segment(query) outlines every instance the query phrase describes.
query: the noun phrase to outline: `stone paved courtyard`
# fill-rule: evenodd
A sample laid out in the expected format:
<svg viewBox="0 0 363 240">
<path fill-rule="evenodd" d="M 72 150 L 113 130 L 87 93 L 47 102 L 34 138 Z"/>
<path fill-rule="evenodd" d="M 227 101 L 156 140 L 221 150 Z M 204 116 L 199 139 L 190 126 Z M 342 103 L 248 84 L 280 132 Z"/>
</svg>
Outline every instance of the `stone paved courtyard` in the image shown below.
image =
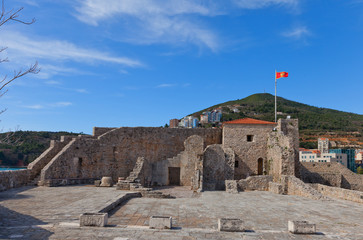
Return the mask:
<svg viewBox="0 0 363 240">
<path fill-rule="evenodd" d="M 363 225 L 362 221 L 363 211 L 363 205 L 351 202 L 338 200 L 330 201 L 320 201 L 294 196 L 278 195 L 267 192 L 242 192 L 238 194 L 230 194 L 223 192 L 206 192 L 195 194 L 183 188 L 166 188 L 161 191 L 177 196 L 173 199 L 135 198 L 130 200 L 124 205 L 113 210 L 109 219 L 109 224 L 106 228 L 88 227 L 79 227 L 79 214 L 86 212 L 96 212 L 128 192 L 118 191 L 113 188 L 97 188 L 90 186 L 69 186 L 56 188 L 38 187 L 34 188 L 26 187 L 0 192 L 0 239 L 113 239 L 117 240 L 134 239 L 276 239 L 363 239 Z M 237 233 L 217 232 L 217 219 L 222 217 L 240 218 L 246 221 L 247 232 Z M 287 220 L 307 220 L 317 224 L 318 235 L 294 235 L 287 232 Z M 152 215 L 160 215 L 173 216 L 174 230 L 158 230 L 148 229 L 148 218 Z"/>
</svg>

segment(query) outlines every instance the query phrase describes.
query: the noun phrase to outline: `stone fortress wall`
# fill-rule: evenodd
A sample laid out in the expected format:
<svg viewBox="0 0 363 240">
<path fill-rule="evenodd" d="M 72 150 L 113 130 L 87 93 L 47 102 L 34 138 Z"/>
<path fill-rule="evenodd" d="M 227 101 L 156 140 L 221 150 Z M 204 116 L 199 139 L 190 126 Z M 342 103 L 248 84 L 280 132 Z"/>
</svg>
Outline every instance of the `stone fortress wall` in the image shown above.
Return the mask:
<svg viewBox="0 0 363 240">
<path fill-rule="evenodd" d="M 256 175 L 272 175 L 277 178 L 282 175 L 296 174 L 294 170 L 298 147 L 294 138 L 298 139 L 297 120 L 279 120 L 278 124 L 226 124 L 222 129 L 176 129 L 154 128 L 94 128 L 94 136 L 80 136 L 64 142 L 64 146 L 49 162 L 49 156 L 46 160 L 38 159 L 37 163 L 43 163 L 48 162 L 41 171 L 39 184 L 49 186 L 64 185 L 73 183 L 90 182 L 103 176 L 111 176 L 114 182 L 119 177 L 127 178 L 132 171 L 139 157 L 143 157 L 144 170 L 142 182 L 147 185 L 179 185 L 190 186 L 195 190 L 225 190 L 225 180 L 237 180 Z"/>
<path fill-rule="evenodd" d="M 93 136 L 62 137 L 60 141 L 52 141 L 49 148 L 23 171 L 18 173 L 12 173 L 4 172 L 0 174 L 0 191 L 34 182 L 44 186 L 53 186 L 86 183 L 90 183 L 105 176 L 110 176 L 115 183 L 120 176 L 127 179 L 140 178 L 141 184 L 146 186 L 159 185 L 177 185 L 190 186 L 194 191 L 231 189 L 235 192 L 249 190 L 268 190 L 288 194 L 295 194 L 303 196 L 317 196 L 316 191 L 295 177 L 309 183 L 321 183 L 344 188 L 362 191 L 362 177 L 334 164 L 329 167 L 330 171 L 326 171 L 327 166 L 319 165 L 300 164 L 298 157 L 299 137 L 297 119 L 280 119 L 277 124 L 262 122 L 255 124 L 225 124 L 222 129 L 191 129 L 138 127 L 132 128 L 127 127 L 115 128 L 93 128 Z"/>
<path fill-rule="evenodd" d="M 301 166 L 301 178 L 304 182 L 309 183 L 318 183 L 330 186 L 348 189 L 355 190 L 363 192 L 363 175 L 357 174 L 349 170 L 349 169 L 338 163 L 316 163 L 304 162 Z"/>
<path fill-rule="evenodd" d="M 59 182 L 59 179 L 91 179 L 99 179 L 103 176 L 111 176 L 114 182 L 119 177 L 128 177 L 134 166 L 138 157 L 144 157 L 152 170 L 152 166 L 158 162 L 175 156 L 184 150 L 184 141 L 189 137 L 195 135 L 200 136 L 207 145 L 221 143 L 221 129 L 180 129 L 148 128 L 142 127 L 132 128 L 124 127 L 111 130 L 96 137 L 79 136 L 71 141 L 45 166 L 41 172 L 40 185 L 52 185 L 52 181 Z M 150 177 L 146 181 L 154 181 Z M 95 134 L 100 133 L 96 129 Z"/>
</svg>

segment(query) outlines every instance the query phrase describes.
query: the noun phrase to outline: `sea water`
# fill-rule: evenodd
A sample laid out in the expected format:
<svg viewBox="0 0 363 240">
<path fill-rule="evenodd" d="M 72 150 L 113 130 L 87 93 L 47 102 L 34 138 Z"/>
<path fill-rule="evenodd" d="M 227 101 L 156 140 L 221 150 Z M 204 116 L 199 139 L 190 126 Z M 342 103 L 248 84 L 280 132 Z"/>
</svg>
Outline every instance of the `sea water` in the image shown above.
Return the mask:
<svg viewBox="0 0 363 240">
<path fill-rule="evenodd" d="M 18 168 L 12 167 L 0 167 L 0 171 L 7 171 L 12 170 L 10 171 L 18 170 L 27 169 L 24 167 L 16 167 Z"/>
</svg>

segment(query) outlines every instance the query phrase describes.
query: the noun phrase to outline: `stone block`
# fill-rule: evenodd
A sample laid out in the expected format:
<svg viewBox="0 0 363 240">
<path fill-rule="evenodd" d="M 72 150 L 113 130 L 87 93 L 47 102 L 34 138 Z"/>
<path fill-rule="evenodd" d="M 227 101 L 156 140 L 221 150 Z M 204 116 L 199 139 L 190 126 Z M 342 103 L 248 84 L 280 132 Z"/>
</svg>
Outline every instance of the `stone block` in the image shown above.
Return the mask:
<svg viewBox="0 0 363 240">
<path fill-rule="evenodd" d="M 224 218 L 219 218 L 218 221 L 218 229 L 219 231 L 236 232 L 244 232 L 245 230 L 244 221 L 240 219 Z"/>
<path fill-rule="evenodd" d="M 121 182 L 119 181 L 116 185 L 116 190 L 130 190 L 130 183 L 128 182 Z"/>
<path fill-rule="evenodd" d="M 80 226 L 91 226 L 104 227 L 106 224 L 107 226 L 108 217 L 108 213 L 85 213 L 80 215 Z"/>
<path fill-rule="evenodd" d="M 276 194 L 284 194 L 284 192 L 283 185 L 279 183 L 273 182 L 269 182 L 269 191 Z"/>
<path fill-rule="evenodd" d="M 229 193 L 238 193 L 238 188 L 237 181 L 235 180 L 226 180 L 225 183 L 226 192 Z"/>
<path fill-rule="evenodd" d="M 101 182 L 101 180 L 95 180 L 94 183 L 95 186 L 98 187 L 100 186 Z"/>
<path fill-rule="evenodd" d="M 316 225 L 314 224 L 309 223 L 306 221 L 288 221 L 288 231 L 295 234 L 315 234 L 316 232 Z"/>
<path fill-rule="evenodd" d="M 113 185 L 112 178 L 110 177 L 102 177 L 100 186 L 103 187 L 112 187 Z"/>
<path fill-rule="evenodd" d="M 171 229 L 172 227 L 172 217 L 158 216 L 151 216 L 149 222 L 149 228 L 154 229 Z"/>
</svg>

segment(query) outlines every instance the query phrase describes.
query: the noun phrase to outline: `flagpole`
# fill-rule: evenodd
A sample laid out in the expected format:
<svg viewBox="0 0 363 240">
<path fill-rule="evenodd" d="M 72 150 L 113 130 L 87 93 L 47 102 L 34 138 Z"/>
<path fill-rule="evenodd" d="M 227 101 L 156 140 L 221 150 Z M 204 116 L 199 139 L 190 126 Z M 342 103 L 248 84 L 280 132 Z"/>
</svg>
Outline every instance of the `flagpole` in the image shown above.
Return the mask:
<svg viewBox="0 0 363 240">
<path fill-rule="evenodd" d="M 277 121 L 277 96 L 276 98 L 277 94 L 277 81 L 276 76 L 277 72 L 275 68 L 275 124 Z"/>
</svg>

